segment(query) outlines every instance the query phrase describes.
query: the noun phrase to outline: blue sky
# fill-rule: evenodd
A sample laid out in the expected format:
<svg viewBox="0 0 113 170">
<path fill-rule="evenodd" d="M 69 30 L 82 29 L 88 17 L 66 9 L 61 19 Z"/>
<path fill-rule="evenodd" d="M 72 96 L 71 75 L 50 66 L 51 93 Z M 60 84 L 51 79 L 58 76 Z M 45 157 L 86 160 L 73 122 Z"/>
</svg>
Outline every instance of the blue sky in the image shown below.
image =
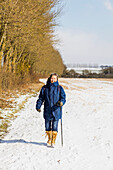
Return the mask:
<svg viewBox="0 0 113 170">
<path fill-rule="evenodd" d="M 64 4 L 64 9 L 61 16 L 59 20 L 60 25 L 57 31 L 57 34 L 60 40 L 59 50 L 60 50 L 62 57 L 65 63 L 79 63 L 84 64 L 88 63 L 97 64 L 113 64 L 113 0 L 63 0 Z"/>
</svg>

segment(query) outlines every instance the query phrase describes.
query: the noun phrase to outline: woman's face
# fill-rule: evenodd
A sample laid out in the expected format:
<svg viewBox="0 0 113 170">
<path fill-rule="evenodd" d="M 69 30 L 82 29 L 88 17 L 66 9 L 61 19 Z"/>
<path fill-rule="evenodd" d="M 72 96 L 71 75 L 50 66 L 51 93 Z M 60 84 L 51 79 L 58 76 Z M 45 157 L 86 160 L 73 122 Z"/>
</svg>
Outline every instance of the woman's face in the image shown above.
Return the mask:
<svg viewBox="0 0 113 170">
<path fill-rule="evenodd" d="M 57 76 L 53 75 L 51 78 L 51 83 L 53 83 L 57 81 Z"/>
</svg>

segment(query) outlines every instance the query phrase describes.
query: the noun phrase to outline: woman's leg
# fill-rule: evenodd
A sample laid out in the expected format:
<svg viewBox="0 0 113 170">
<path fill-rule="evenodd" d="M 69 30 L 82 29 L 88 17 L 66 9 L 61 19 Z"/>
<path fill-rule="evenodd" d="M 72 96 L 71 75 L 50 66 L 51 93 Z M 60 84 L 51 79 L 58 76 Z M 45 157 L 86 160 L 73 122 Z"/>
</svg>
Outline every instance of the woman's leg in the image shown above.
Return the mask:
<svg viewBox="0 0 113 170">
<path fill-rule="evenodd" d="M 55 144 L 55 141 L 57 136 L 58 128 L 58 120 L 53 120 L 52 123 L 52 146 L 56 145 Z"/>
<path fill-rule="evenodd" d="M 49 120 L 45 119 L 45 130 L 47 131 L 51 131 L 51 120 Z"/>
<path fill-rule="evenodd" d="M 58 133 L 58 120 L 52 120 L 52 131 L 57 131 Z"/>
<path fill-rule="evenodd" d="M 51 124 L 51 120 L 46 120 L 45 118 L 45 127 L 46 133 L 48 137 L 47 146 L 51 146 L 52 142 L 52 137 Z"/>
</svg>

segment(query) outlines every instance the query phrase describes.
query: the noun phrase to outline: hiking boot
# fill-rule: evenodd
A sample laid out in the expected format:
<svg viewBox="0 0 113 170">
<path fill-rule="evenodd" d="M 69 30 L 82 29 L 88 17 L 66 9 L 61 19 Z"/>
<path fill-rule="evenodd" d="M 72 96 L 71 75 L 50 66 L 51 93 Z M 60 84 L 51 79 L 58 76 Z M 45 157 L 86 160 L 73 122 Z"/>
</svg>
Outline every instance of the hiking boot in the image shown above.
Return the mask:
<svg viewBox="0 0 113 170">
<path fill-rule="evenodd" d="M 55 142 L 57 135 L 57 131 L 52 131 L 52 146 L 56 145 L 55 144 Z"/>
<path fill-rule="evenodd" d="M 52 142 L 52 131 L 46 131 L 46 133 L 48 136 L 47 146 L 51 146 Z"/>
</svg>

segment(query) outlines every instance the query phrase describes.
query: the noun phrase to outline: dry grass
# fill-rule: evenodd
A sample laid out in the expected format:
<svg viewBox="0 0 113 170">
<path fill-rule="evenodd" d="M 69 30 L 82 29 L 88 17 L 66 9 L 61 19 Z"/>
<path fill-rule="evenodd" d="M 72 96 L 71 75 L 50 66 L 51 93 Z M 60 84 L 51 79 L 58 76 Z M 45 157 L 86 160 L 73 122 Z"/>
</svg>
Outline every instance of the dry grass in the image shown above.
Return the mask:
<svg viewBox="0 0 113 170">
<path fill-rule="evenodd" d="M 71 79 L 71 82 L 70 82 L 70 79 L 60 79 L 60 81 L 59 81 L 60 83 L 65 83 L 66 85 L 63 85 L 61 84 L 61 85 L 64 89 L 68 89 L 68 90 L 86 90 L 88 88 L 80 86 L 79 85 L 77 86 L 77 85 L 71 85 L 71 83 L 74 81 L 75 84 L 75 79 Z M 79 81 L 77 80 L 77 82 Z M 68 85 L 67 87 L 66 85 Z M 71 85 L 71 86 L 70 85 Z"/>
<path fill-rule="evenodd" d="M 60 85 L 65 89 L 69 89 L 70 88 L 64 85 Z"/>
<path fill-rule="evenodd" d="M 4 99 L 0 99 L 0 108 L 4 109 L 5 108 L 12 108 L 13 106 L 12 107 L 13 102 L 11 101 L 9 101 Z"/>
<path fill-rule="evenodd" d="M 107 78 L 105 79 L 106 78 L 101 79 L 103 78 L 98 78 L 99 80 L 104 81 L 113 81 L 113 78 Z"/>
<path fill-rule="evenodd" d="M 4 120 L 3 120 L 1 125 L 0 126 L 0 136 L 3 137 L 5 133 L 6 134 L 8 131 L 7 130 L 8 126 L 8 122 Z"/>
<path fill-rule="evenodd" d="M 72 90 L 77 90 L 81 91 L 82 90 L 86 90 L 88 88 L 79 86 L 75 86 L 70 88 Z"/>
<path fill-rule="evenodd" d="M 108 78 L 99 78 L 95 79 L 97 78 L 91 78 L 93 79 L 87 78 L 88 79 L 84 78 L 77 79 L 75 78 L 76 79 L 69 78 L 63 79 L 65 78 L 61 78 L 59 82 L 62 84 L 63 83 L 67 84 L 65 85 L 61 85 L 65 88 L 63 89 L 75 90 L 82 91 L 80 90 L 95 89 L 100 89 L 103 87 L 96 86 L 92 86 L 94 85 L 90 84 L 90 80 L 97 80 L 98 82 L 98 80 L 103 82 L 104 81 L 105 81 L 107 85 L 107 82 L 113 82 L 113 79 L 111 78 L 106 79 Z M 86 87 L 84 86 L 84 87 L 80 85 L 77 85 L 78 82 L 78 84 L 81 83 L 81 80 L 84 81 L 84 85 L 86 84 L 87 86 Z M 74 82 L 74 85 L 71 84 Z M 76 82 L 76 86 L 75 84 Z M 66 86 L 67 85 L 69 86 Z"/>
</svg>

